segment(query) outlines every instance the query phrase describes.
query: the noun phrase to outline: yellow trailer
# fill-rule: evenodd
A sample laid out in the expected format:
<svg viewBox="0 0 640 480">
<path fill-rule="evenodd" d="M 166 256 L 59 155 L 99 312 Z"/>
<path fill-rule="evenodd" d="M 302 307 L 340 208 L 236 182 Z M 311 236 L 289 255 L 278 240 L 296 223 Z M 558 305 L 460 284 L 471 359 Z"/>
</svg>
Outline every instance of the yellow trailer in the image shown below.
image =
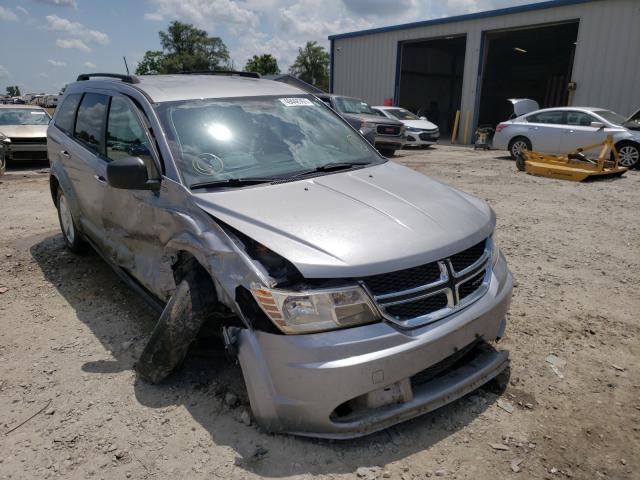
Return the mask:
<svg viewBox="0 0 640 480">
<path fill-rule="evenodd" d="M 522 150 L 515 161 L 518 170 L 534 175 L 580 182 L 589 179 L 622 176 L 628 168 L 618 166 L 619 157 L 611 135 L 608 135 L 606 140 L 598 144 L 585 146 L 565 155 L 549 155 L 527 150 Z M 588 157 L 582 152 L 591 150 L 601 146 L 599 156 L 594 159 Z"/>
</svg>

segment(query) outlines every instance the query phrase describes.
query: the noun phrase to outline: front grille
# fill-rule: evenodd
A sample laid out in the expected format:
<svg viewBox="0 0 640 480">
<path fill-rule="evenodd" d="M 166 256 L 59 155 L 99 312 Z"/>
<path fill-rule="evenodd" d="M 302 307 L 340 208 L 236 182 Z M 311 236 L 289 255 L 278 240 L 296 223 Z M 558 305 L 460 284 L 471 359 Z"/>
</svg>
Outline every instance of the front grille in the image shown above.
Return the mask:
<svg viewBox="0 0 640 480">
<path fill-rule="evenodd" d="M 426 133 L 424 132 L 419 135 L 419 136 L 421 140 L 427 141 L 436 139 L 439 137 L 435 134 L 431 133 Z"/>
<path fill-rule="evenodd" d="M 472 265 L 480 259 L 485 250 L 485 241 L 482 241 L 466 250 L 454 255 L 450 258 L 453 268 L 455 272 L 460 272 Z"/>
<path fill-rule="evenodd" d="M 20 145 L 46 145 L 46 137 L 38 137 L 30 138 L 20 137 L 15 138 L 11 138 L 11 144 Z"/>
<path fill-rule="evenodd" d="M 396 136 L 400 134 L 401 127 L 400 126 L 392 125 L 378 125 L 376 129 L 377 133 L 383 135 L 391 135 Z"/>
<path fill-rule="evenodd" d="M 411 289 L 419 286 L 432 283 L 440 279 L 440 269 L 437 263 L 432 263 L 394 272 L 366 277 L 362 279 L 369 291 L 375 295 L 382 295 L 394 292 Z"/>
<path fill-rule="evenodd" d="M 429 297 L 386 307 L 385 309 L 388 314 L 399 320 L 406 320 L 435 312 L 448 306 L 448 300 L 446 294 L 440 293 Z"/>
<path fill-rule="evenodd" d="M 468 304 L 481 296 L 489 287 L 485 281 L 490 264 L 491 254 L 484 254 L 490 246 L 490 240 L 486 239 L 461 252 L 434 262 L 398 271 L 361 278 L 360 280 L 372 295 L 384 316 L 404 327 L 414 327 L 435 321 L 454 312 L 461 305 L 461 301 L 465 300 L 464 305 Z"/>
<path fill-rule="evenodd" d="M 481 271 L 462 284 L 458 288 L 458 296 L 459 300 L 462 300 L 475 292 L 479 288 L 482 283 L 485 274 L 485 270 L 481 270 Z"/>
</svg>

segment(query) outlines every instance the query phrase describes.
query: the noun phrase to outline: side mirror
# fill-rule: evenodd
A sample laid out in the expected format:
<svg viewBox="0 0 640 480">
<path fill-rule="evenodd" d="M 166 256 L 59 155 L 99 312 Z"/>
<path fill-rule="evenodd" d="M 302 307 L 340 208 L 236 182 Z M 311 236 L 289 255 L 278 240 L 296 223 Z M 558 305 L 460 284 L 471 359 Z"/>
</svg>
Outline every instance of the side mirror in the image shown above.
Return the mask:
<svg viewBox="0 0 640 480">
<path fill-rule="evenodd" d="M 107 164 L 107 182 L 112 187 L 120 189 L 143 190 L 157 190 L 160 185 L 160 180 L 149 180 L 146 166 L 140 157 L 125 157 L 111 162 Z"/>
<path fill-rule="evenodd" d="M 590 124 L 591 127 L 595 128 L 600 129 L 605 127 L 604 123 L 595 121 L 592 121 Z"/>
</svg>

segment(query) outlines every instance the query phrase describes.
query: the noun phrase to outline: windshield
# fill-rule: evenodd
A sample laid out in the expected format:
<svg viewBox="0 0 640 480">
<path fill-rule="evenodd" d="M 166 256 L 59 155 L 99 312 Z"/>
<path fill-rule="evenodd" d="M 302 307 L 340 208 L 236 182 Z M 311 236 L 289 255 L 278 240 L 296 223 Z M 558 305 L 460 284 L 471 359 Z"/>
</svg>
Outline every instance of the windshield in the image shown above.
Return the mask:
<svg viewBox="0 0 640 480">
<path fill-rule="evenodd" d="M 0 125 L 47 125 L 50 119 L 49 115 L 42 109 L 33 109 L 23 108 L 25 109 L 12 108 L 6 109 L 0 109 Z"/>
<path fill-rule="evenodd" d="M 233 179 L 269 178 L 274 179 L 290 177 L 303 172 L 329 164 L 342 163 L 352 164 L 375 163 L 383 161 L 366 141 L 320 101 L 311 96 L 281 97 L 193 100 L 161 103 L 157 109 L 171 145 L 177 165 L 189 187 L 197 184 L 223 181 Z"/>
<path fill-rule="evenodd" d="M 343 97 L 335 97 L 334 101 L 339 112 L 343 113 L 352 114 L 361 114 L 380 115 L 375 111 L 365 102 L 361 100 L 353 98 Z"/>
<path fill-rule="evenodd" d="M 603 118 L 607 121 L 615 125 L 621 125 L 626 122 L 626 119 L 620 115 L 612 111 L 606 110 L 597 110 L 593 112 Z"/>
<path fill-rule="evenodd" d="M 400 120 L 420 120 L 420 118 L 414 114 L 407 110 L 397 108 L 399 109 L 386 109 L 386 111 L 396 118 Z"/>
</svg>

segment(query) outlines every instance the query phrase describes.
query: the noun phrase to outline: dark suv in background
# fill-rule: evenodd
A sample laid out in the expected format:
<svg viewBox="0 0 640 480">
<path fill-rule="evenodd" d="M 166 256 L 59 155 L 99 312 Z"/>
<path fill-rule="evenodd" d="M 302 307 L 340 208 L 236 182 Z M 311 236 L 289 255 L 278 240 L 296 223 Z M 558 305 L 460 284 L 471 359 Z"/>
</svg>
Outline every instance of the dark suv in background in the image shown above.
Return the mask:
<svg viewBox="0 0 640 480">
<path fill-rule="evenodd" d="M 383 155 L 389 157 L 394 155 L 395 151 L 401 149 L 406 143 L 405 127 L 402 122 L 382 116 L 362 100 L 357 98 L 331 94 L 316 94 L 316 96 L 323 101 L 337 112 L 353 125 L 359 124 L 359 130 L 370 129 L 375 132 L 374 144 L 377 150 Z"/>
</svg>

